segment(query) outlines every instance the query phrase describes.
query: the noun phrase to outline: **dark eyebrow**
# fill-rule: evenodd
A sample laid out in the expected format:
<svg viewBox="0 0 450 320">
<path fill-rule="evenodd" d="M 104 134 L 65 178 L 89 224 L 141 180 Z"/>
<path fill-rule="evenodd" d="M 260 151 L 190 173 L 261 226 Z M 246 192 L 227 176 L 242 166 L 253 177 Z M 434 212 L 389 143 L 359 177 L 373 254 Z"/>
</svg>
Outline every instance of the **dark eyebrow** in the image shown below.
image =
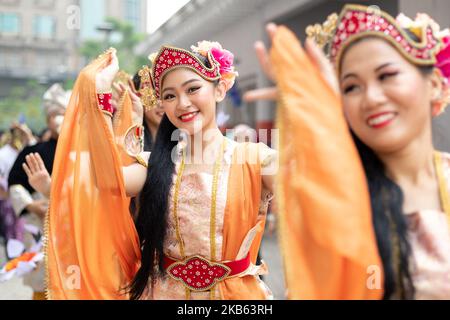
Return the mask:
<svg viewBox="0 0 450 320">
<path fill-rule="evenodd" d="M 352 73 L 349 73 L 345 75 L 341 80 L 341 82 L 346 79 L 350 77 L 357 77 L 356 74 Z"/>
<path fill-rule="evenodd" d="M 197 81 L 201 81 L 198 79 L 191 79 L 187 81 L 182 84 L 182 88 L 183 87 L 191 83 Z M 170 87 L 166 88 L 161 92 L 163 93 L 168 90 L 175 90 L 174 88 Z"/>
<path fill-rule="evenodd" d="M 393 64 L 394 63 L 387 62 L 389 63 L 385 63 L 375 69 L 375 72 L 377 72 L 384 68 Z M 352 73 L 348 73 L 350 74 L 347 74 L 343 77 L 341 81 L 345 80 L 346 78 L 353 77 L 357 77 L 356 74 Z"/>
<path fill-rule="evenodd" d="M 377 72 L 384 68 L 393 64 L 394 63 L 386 63 L 380 66 L 375 69 L 375 72 Z"/>
</svg>

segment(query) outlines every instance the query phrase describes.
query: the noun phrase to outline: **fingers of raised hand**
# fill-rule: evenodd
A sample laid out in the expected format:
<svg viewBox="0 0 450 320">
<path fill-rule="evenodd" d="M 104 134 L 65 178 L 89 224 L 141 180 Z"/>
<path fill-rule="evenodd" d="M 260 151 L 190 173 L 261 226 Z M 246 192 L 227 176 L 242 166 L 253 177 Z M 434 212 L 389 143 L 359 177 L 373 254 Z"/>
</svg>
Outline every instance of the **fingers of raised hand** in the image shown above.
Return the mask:
<svg viewBox="0 0 450 320">
<path fill-rule="evenodd" d="M 25 157 L 26 163 L 26 165 L 28 169 L 31 174 L 34 174 L 39 171 L 46 170 L 42 159 L 39 154 L 35 153 L 31 153 Z"/>
<path fill-rule="evenodd" d="M 305 48 L 308 55 L 312 61 L 319 69 L 322 75 L 336 93 L 339 91 L 339 87 L 335 71 L 333 66 L 322 50 L 318 46 L 313 39 L 308 38 L 305 42 Z"/>
<path fill-rule="evenodd" d="M 257 89 L 249 91 L 246 92 L 243 97 L 244 101 L 248 102 L 252 102 L 256 101 L 265 100 L 273 101 L 277 100 L 278 96 L 278 89 L 275 87 L 271 87 L 269 88 L 265 88 Z"/>
<path fill-rule="evenodd" d="M 28 178 L 32 177 L 33 174 L 32 173 L 30 169 L 26 163 L 23 163 L 22 166 Z"/>
<path fill-rule="evenodd" d="M 271 22 L 266 25 L 266 31 L 271 41 L 272 41 L 275 35 L 278 28 L 278 26 L 274 23 Z"/>
<path fill-rule="evenodd" d="M 255 51 L 260 65 L 264 73 L 269 79 L 273 81 L 274 77 L 269 57 L 268 52 L 265 45 L 262 41 L 257 41 L 255 44 Z"/>
<path fill-rule="evenodd" d="M 40 170 L 46 170 L 44 163 L 41 157 L 38 153 L 34 153 L 34 156 L 38 165 Z"/>
</svg>

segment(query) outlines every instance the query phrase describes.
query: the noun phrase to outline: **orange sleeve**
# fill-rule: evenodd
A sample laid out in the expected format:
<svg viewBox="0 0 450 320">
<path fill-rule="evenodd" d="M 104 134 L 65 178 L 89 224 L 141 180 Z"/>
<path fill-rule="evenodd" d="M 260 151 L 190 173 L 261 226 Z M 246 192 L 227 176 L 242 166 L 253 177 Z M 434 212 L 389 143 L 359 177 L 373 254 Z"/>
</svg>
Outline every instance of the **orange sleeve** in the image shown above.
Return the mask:
<svg viewBox="0 0 450 320">
<path fill-rule="evenodd" d="M 286 27 L 280 27 L 274 39 L 271 57 L 275 70 L 281 97 L 279 103 L 277 121 L 280 132 L 280 167 L 277 179 L 276 197 L 280 216 L 279 232 L 284 261 L 289 299 L 378 299 L 382 297 L 382 270 L 372 223 L 370 201 L 364 171 L 344 117 L 340 100 L 327 84 L 302 48 L 296 37 Z M 372 287 L 372 276 L 378 277 L 378 286 Z M 376 270 L 376 275 L 371 274 L 372 270 Z"/>
<path fill-rule="evenodd" d="M 95 85 L 95 75 L 108 64 L 111 58 L 107 52 L 82 70 L 75 84 L 58 142 L 53 169 L 50 206 L 46 224 L 47 297 L 51 299 L 124 299 L 128 297 L 119 292 L 134 276 L 140 260 L 140 254 L 138 236 L 131 216 L 128 210 L 129 201 L 126 197 L 122 175 L 120 155 L 113 138 L 98 107 Z"/>
</svg>

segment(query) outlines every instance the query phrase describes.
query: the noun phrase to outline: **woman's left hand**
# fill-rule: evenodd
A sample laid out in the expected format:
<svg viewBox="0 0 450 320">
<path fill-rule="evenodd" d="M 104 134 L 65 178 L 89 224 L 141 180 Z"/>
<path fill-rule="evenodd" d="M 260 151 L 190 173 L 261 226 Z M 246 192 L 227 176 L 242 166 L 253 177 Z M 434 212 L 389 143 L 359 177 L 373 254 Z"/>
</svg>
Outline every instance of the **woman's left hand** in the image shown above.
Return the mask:
<svg viewBox="0 0 450 320">
<path fill-rule="evenodd" d="M 143 124 L 144 114 L 144 108 L 141 101 L 140 97 L 137 96 L 133 90 L 127 88 L 121 83 L 114 83 L 113 86 L 114 90 L 117 94 L 119 101 L 116 102 L 119 103 L 120 99 L 125 93 L 127 90 L 131 99 L 132 105 L 132 116 L 133 124 L 137 125 L 141 125 Z"/>
<path fill-rule="evenodd" d="M 330 61 L 312 39 L 307 39 L 305 43 L 305 51 L 311 60 L 319 70 L 322 76 L 333 90 L 338 94 L 339 92 L 339 87 L 338 80 L 335 73 L 334 68 Z M 274 70 L 268 51 L 265 46 L 261 41 L 255 42 L 255 50 L 261 68 L 264 73 L 272 82 L 277 83 Z M 270 87 L 268 88 L 262 88 L 249 91 L 244 94 L 243 99 L 247 102 L 251 102 L 261 100 L 276 100 L 278 96 L 278 87 Z M 278 28 L 274 23 L 270 23 L 265 27 L 270 40 L 273 41 Z"/>
<path fill-rule="evenodd" d="M 50 192 L 51 180 L 50 176 L 45 166 L 41 157 L 38 153 L 31 153 L 25 157 L 26 161 L 27 162 L 22 165 L 24 170 L 27 175 L 29 183 L 34 189 L 47 197 L 49 197 Z"/>
<path fill-rule="evenodd" d="M 97 93 L 104 93 L 111 92 L 113 82 L 119 70 L 119 64 L 115 49 L 109 54 L 111 55 L 109 63 L 104 69 L 97 73 L 96 78 L 96 89 Z"/>
<path fill-rule="evenodd" d="M 327 58 L 322 49 L 315 43 L 313 39 L 309 38 L 305 42 L 305 48 L 306 52 L 311 60 L 319 70 L 322 76 L 333 90 L 337 94 L 339 94 L 339 85 L 334 66 L 332 64 L 328 58 Z"/>
</svg>

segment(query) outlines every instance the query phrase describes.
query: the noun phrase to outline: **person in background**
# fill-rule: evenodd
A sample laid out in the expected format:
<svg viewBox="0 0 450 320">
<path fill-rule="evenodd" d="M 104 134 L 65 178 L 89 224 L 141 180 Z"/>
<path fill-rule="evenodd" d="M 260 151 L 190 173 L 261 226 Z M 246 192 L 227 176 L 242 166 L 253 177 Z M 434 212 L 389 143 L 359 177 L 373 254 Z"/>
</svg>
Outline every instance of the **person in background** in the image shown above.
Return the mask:
<svg viewBox="0 0 450 320">
<path fill-rule="evenodd" d="M 4 239 L 6 244 L 10 239 L 23 240 L 24 224 L 23 220 L 15 215 L 9 196 L 8 189 L 8 175 L 19 153 L 24 147 L 33 145 L 37 142 L 30 129 L 24 124 L 13 123 L 9 131 L 2 136 L 3 145 L 0 149 L 0 236 Z"/>
<path fill-rule="evenodd" d="M 144 124 L 143 122 L 144 130 L 144 151 L 151 152 L 155 141 L 157 132 L 162 119 L 164 115 L 163 105 L 159 103 L 155 108 L 149 108 L 145 107 L 144 114 Z M 134 93 L 140 97 L 141 83 L 141 76 L 137 72 L 132 79 Z"/>
<path fill-rule="evenodd" d="M 9 174 L 8 180 L 10 197 L 15 213 L 18 217 L 24 217 L 26 223 L 34 226 L 42 231 L 43 224 L 43 220 L 48 209 L 49 199 L 41 193 L 37 192 L 29 182 L 23 163 L 35 153 L 39 154 L 46 169 L 51 176 L 56 148 L 57 143 L 66 108 L 70 98 L 70 92 L 66 92 L 59 84 L 55 84 L 46 91 L 43 97 L 44 102 L 43 105 L 47 120 L 47 125 L 50 132 L 50 138 L 48 141 L 24 148 L 17 158 Z M 33 289 L 33 299 L 40 300 L 44 299 L 44 269 L 41 265 L 33 272 L 28 275 L 24 278 L 24 283 Z M 32 239 L 30 234 L 26 234 L 24 240 L 27 248 L 35 239 Z"/>
</svg>

